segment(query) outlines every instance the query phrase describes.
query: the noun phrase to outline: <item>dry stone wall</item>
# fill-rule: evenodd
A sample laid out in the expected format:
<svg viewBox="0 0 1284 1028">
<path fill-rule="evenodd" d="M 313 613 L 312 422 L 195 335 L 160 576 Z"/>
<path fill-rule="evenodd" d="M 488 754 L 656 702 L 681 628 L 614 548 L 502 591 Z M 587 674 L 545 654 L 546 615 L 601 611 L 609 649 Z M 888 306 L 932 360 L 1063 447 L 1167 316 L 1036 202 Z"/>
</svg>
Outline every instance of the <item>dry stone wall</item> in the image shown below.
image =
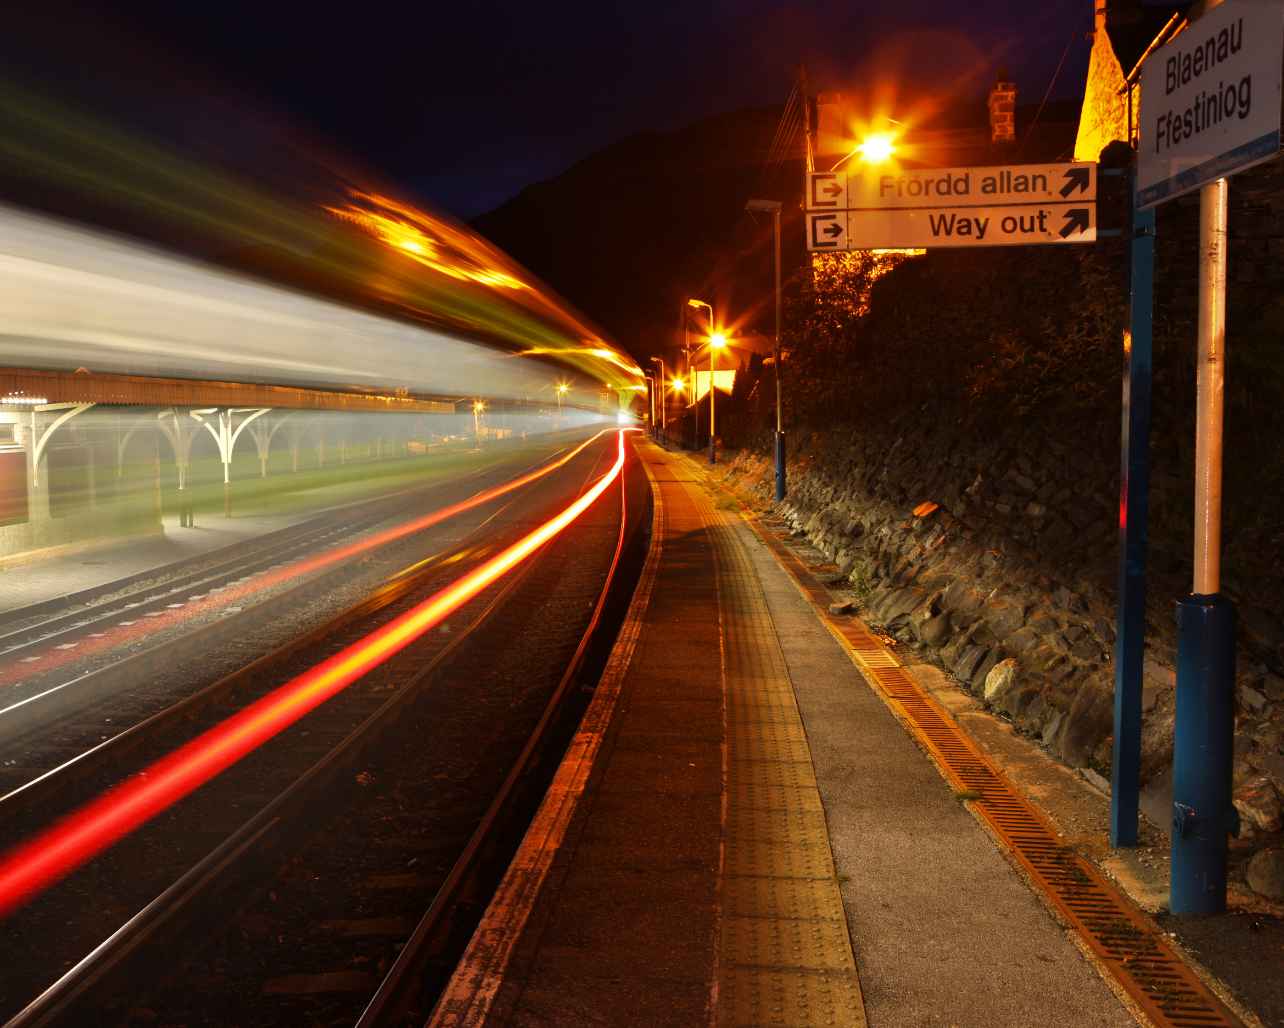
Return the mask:
<svg viewBox="0 0 1284 1028">
<path fill-rule="evenodd" d="M 777 509 L 792 527 L 835 562 L 869 620 L 932 656 L 971 691 L 1070 766 L 1091 768 L 1108 778 L 1111 752 L 1117 522 L 1117 425 L 1069 425 L 1059 437 L 1033 436 L 1019 425 L 986 439 L 933 423 L 921 413 L 872 429 L 837 428 L 791 438 L 788 500 Z M 1280 796 L 1284 791 L 1284 633 L 1277 615 L 1238 596 L 1244 614 L 1240 643 L 1235 778 L 1243 832 L 1233 846 L 1241 872 L 1251 854 L 1281 844 Z M 1172 602 L 1186 586 L 1179 552 L 1187 508 L 1181 477 L 1160 475 L 1152 491 L 1156 545 L 1150 595 L 1144 687 L 1143 780 L 1151 785 L 1156 820 L 1163 817 L 1173 738 L 1175 631 Z M 743 450 L 728 469 L 770 502 L 771 460 L 760 450 Z"/>
</svg>

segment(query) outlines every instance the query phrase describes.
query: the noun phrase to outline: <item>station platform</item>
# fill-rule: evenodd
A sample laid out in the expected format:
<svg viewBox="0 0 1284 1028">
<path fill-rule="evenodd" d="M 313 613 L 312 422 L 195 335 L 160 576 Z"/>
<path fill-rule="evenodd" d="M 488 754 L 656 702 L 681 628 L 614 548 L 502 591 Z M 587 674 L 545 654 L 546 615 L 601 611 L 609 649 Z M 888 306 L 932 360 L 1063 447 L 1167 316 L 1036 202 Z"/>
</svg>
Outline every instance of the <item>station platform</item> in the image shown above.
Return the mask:
<svg viewBox="0 0 1284 1028">
<path fill-rule="evenodd" d="M 1056 917 L 966 801 L 977 798 L 953 784 L 875 687 L 868 655 L 859 660 L 785 556 L 708 481 L 700 461 L 637 442 L 656 497 L 653 542 L 629 615 L 588 713 L 526 838 L 432 1016 L 432 1025 L 787 1025 L 1120 1026 L 1138 1023 L 1137 1007 L 1063 917 Z"/>
<path fill-rule="evenodd" d="M 165 567 L 238 545 L 315 516 L 315 512 L 304 512 L 292 515 L 242 516 L 232 519 L 209 515 L 194 527 L 181 527 L 177 515 L 163 518 L 163 530 L 123 540 L 112 540 L 83 545 L 70 545 L 0 561 L 0 615 L 57 600 L 86 590 L 104 587 L 153 572 L 162 573 Z"/>
</svg>

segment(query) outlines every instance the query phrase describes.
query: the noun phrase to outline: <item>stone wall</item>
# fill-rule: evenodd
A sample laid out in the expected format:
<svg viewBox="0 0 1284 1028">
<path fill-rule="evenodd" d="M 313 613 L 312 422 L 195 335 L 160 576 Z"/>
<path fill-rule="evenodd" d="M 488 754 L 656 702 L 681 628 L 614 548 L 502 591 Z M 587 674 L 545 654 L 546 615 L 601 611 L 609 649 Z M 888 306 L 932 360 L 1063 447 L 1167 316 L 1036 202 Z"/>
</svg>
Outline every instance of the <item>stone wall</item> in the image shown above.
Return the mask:
<svg viewBox="0 0 1284 1028">
<path fill-rule="evenodd" d="M 918 413 L 876 427 L 796 434 L 791 440 L 789 498 L 779 509 L 793 527 L 833 560 L 871 621 L 937 660 L 964 686 L 1065 762 L 1110 776 L 1117 527 L 1117 425 L 1067 425 L 1059 436 L 1020 424 L 982 438 Z M 1280 840 L 1280 795 L 1284 788 L 1284 627 L 1255 590 L 1274 587 L 1242 567 L 1234 596 L 1241 608 L 1235 783 L 1244 831 L 1234 850 L 1240 856 Z M 1152 494 L 1156 556 L 1152 566 L 1144 688 L 1143 778 L 1161 793 L 1171 762 L 1175 649 L 1174 599 L 1188 588 L 1188 566 L 1176 557 L 1188 504 L 1183 476 L 1158 474 Z M 764 448 L 740 451 L 728 470 L 770 502 L 771 463 Z"/>
</svg>

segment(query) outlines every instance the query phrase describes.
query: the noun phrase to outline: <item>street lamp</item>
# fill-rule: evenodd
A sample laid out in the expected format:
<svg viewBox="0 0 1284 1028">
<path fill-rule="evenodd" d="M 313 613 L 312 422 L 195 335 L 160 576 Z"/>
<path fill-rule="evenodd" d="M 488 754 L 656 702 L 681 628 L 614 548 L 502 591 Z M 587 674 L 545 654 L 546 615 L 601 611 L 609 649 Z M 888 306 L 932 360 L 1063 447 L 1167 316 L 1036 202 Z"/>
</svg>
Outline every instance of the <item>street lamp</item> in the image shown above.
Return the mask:
<svg viewBox="0 0 1284 1028">
<path fill-rule="evenodd" d="M 560 427 L 562 413 L 562 408 L 563 396 L 569 391 L 570 387 L 569 383 L 563 382 L 559 382 L 556 386 L 556 392 L 558 404 L 558 422 Z"/>
<path fill-rule="evenodd" d="M 835 171 L 853 157 L 859 155 L 861 161 L 867 164 L 881 164 L 887 162 L 896 152 L 896 144 L 893 136 L 885 133 L 876 133 L 867 136 L 833 166 L 830 170 Z"/>
<path fill-rule="evenodd" d="M 726 346 L 726 340 L 723 334 L 715 330 L 716 321 L 713 306 L 705 301 L 692 298 L 687 301 L 689 307 L 698 309 L 703 308 L 708 310 L 710 334 L 709 339 L 710 371 L 709 393 L 710 399 L 710 463 L 716 463 L 715 422 L 715 404 L 714 373 L 715 351 Z"/>
<path fill-rule="evenodd" d="M 649 360 L 654 363 L 658 363 L 660 372 L 659 379 L 659 390 L 658 401 L 660 408 L 660 414 L 661 428 L 667 441 L 667 394 L 665 387 L 666 375 L 665 364 L 662 357 L 652 356 Z"/>
<path fill-rule="evenodd" d="M 481 443 L 480 428 L 480 417 L 487 407 L 482 400 L 475 400 L 472 406 L 472 410 L 474 415 L 476 445 L 480 448 Z"/>
<path fill-rule="evenodd" d="M 778 502 L 785 498 L 786 488 L 785 446 L 783 428 L 782 373 L 780 348 L 782 317 L 780 225 L 781 203 L 777 201 L 757 199 L 751 199 L 745 209 L 750 212 L 768 212 L 772 214 L 773 222 L 774 250 L 775 330 L 773 345 L 773 360 L 776 383 L 775 483 L 775 495 Z"/>
</svg>

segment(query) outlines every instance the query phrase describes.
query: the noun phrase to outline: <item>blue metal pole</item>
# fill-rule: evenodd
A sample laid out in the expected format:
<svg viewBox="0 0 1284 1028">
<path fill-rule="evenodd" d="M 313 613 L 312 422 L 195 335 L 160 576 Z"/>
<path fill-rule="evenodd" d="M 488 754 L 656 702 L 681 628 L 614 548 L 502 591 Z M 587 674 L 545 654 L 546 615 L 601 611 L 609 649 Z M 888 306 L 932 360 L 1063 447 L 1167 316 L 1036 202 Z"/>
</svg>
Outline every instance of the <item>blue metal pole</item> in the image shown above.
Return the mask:
<svg viewBox="0 0 1284 1028">
<path fill-rule="evenodd" d="M 1130 323 L 1125 338 L 1121 441 L 1120 534 L 1115 682 L 1110 841 L 1114 847 L 1136 846 L 1138 837 L 1142 680 L 1145 633 L 1146 568 L 1152 368 L 1152 332 L 1155 217 L 1153 209 L 1139 210 L 1132 203 L 1132 230 L 1130 276 Z"/>
<path fill-rule="evenodd" d="M 1220 594 L 1220 556 L 1225 360 L 1225 321 L 1228 231 L 1228 188 L 1225 178 L 1201 186 L 1199 313 L 1197 355 L 1194 568 L 1192 594 L 1178 602 L 1178 649 L 1173 778 L 1173 823 L 1171 847 L 1170 908 L 1174 914 L 1222 913 L 1226 907 L 1228 835 L 1235 815 L 1232 804 L 1235 613 L 1232 603 Z"/>
<path fill-rule="evenodd" d="M 1235 610 L 1230 601 L 1220 595 L 1190 595 L 1177 602 L 1178 650 L 1170 893 L 1170 910 L 1175 914 L 1216 914 L 1226 910 L 1227 850 L 1232 821 L 1233 706 L 1235 655 L 1234 648 Z"/>
</svg>

